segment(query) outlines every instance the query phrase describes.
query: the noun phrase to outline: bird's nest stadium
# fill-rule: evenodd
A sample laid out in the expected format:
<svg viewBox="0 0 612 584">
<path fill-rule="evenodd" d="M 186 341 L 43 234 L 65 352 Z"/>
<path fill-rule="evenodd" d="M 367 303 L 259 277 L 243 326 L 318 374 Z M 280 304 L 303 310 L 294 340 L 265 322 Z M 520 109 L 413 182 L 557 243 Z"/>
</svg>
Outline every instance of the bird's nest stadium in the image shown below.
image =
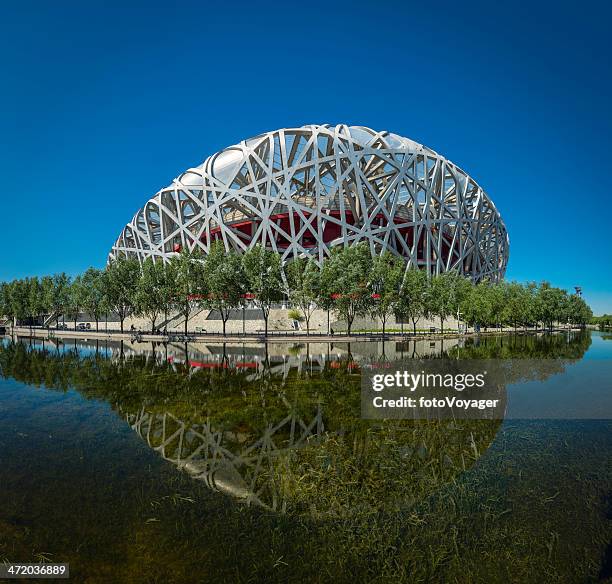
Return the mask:
<svg viewBox="0 0 612 584">
<path fill-rule="evenodd" d="M 312 257 L 320 263 L 337 246 L 350 246 L 364 241 L 375 255 L 387 251 L 406 260 L 407 268 L 418 267 L 432 274 L 454 269 L 476 281 L 483 279 L 497 281 L 503 278 L 509 254 L 509 241 L 506 228 L 496 207 L 478 184 L 460 168 L 432 150 L 409 139 L 384 131 L 378 132 L 362 126 L 309 125 L 265 133 L 213 154 L 200 165 L 186 171 L 150 199 L 124 228 L 112 248 L 109 259 L 126 256 L 167 260 L 184 248 L 208 251 L 213 241 L 222 241 L 226 249 L 242 252 L 259 243 L 279 253 L 286 262 L 298 257 Z"/>
</svg>

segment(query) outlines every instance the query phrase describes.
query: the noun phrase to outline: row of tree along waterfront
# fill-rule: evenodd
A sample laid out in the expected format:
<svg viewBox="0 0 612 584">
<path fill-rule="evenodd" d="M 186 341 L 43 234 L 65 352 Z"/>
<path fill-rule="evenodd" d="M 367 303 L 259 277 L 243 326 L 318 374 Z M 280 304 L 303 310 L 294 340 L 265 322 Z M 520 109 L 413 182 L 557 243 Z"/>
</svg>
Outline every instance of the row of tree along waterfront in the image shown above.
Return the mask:
<svg viewBox="0 0 612 584">
<path fill-rule="evenodd" d="M 305 322 L 308 333 L 312 314 L 316 308 L 335 313 L 346 322 L 349 335 L 355 318 L 369 315 L 381 322 L 383 335 L 390 317 L 395 316 L 398 322 L 411 322 L 415 333 L 418 320 L 422 317 L 439 319 L 442 333 L 446 319 L 454 317 L 476 328 L 509 325 L 516 328 L 529 326 L 552 329 L 554 323 L 584 325 L 592 320 L 592 311 L 581 297 L 545 283 L 487 282 L 474 283 L 452 271 L 430 276 L 418 269 L 406 270 L 402 260 L 389 254 L 373 257 L 368 246 L 362 245 L 336 249 L 320 268 L 313 259 L 297 259 L 283 267 L 278 253 L 257 246 L 242 254 L 227 252 L 218 241 L 205 256 L 183 250 L 167 263 L 147 259 L 142 265 L 135 259 L 120 258 L 109 263 L 104 270 L 92 268 L 72 279 L 63 273 L 50 276 L 28 278 L 0 283 L 0 314 L 17 322 L 28 323 L 66 316 L 76 322 L 79 314 L 86 312 L 96 321 L 96 331 L 103 316 L 111 312 L 118 316 L 123 331 L 125 318 L 139 316 L 150 319 L 152 332 L 163 315 L 166 322 L 170 313 L 182 315 L 186 334 L 190 317 L 197 308 L 215 309 L 220 314 L 224 333 L 231 311 L 253 302 L 262 312 L 267 335 L 270 310 L 276 302 L 287 299 L 293 307 L 289 316 Z"/>
<path fill-rule="evenodd" d="M 606 314 L 600 315 L 602 316 L 593 317 L 592 324 L 598 325 L 600 330 L 608 330 L 612 329 L 612 315 Z"/>
</svg>

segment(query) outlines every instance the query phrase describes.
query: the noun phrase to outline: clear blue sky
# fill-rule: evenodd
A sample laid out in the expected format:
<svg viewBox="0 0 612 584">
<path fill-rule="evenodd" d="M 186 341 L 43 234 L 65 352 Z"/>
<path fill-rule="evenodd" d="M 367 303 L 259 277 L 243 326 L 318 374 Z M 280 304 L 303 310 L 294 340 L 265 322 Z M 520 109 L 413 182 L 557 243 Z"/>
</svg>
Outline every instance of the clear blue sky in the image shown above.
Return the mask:
<svg viewBox="0 0 612 584">
<path fill-rule="evenodd" d="M 602 2 L 463 3 L 369 2 L 332 3 L 206 2 L 26 2 L 3 3 L 0 102 L 0 167 L 3 185 L 0 197 L 0 224 L 4 249 L 0 261 L 0 280 L 64 270 L 74 274 L 90 265 L 102 266 L 118 232 L 146 200 L 186 168 L 198 164 L 216 150 L 263 131 L 309 123 L 348 123 L 389 130 L 431 146 L 471 173 L 493 198 L 509 229 L 511 244 L 508 278 L 522 280 L 546 280 L 563 287 L 582 286 L 595 311 L 612 313 L 611 208 L 610 183 L 612 86 L 610 28 L 611 10 Z"/>
</svg>

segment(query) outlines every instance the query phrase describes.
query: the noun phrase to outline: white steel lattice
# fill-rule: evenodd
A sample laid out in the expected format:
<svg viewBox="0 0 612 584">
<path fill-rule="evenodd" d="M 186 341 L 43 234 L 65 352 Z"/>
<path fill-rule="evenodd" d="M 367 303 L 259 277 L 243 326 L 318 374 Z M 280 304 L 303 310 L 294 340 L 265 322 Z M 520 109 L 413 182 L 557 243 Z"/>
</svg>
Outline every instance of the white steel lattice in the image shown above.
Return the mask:
<svg viewBox="0 0 612 584">
<path fill-rule="evenodd" d="M 126 419 L 130 425 L 148 444 L 164 458 L 197 479 L 202 480 L 210 489 L 226 493 L 245 502 L 273 509 L 284 509 L 285 503 L 274 482 L 275 467 L 283 464 L 285 458 L 290 451 L 313 445 L 324 435 L 323 415 L 320 403 L 311 420 L 304 420 L 296 413 L 297 408 L 283 398 L 287 411 L 286 416 L 274 422 L 270 422 L 260 435 L 242 435 L 243 444 L 236 444 L 236 434 L 215 428 L 209 421 L 196 424 L 181 421 L 169 413 L 149 412 L 144 407 L 137 413 L 126 413 Z"/>
<path fill-rule="evenodd" d="M 503 277 L 508 259 L 509 241 L 505 226 L 495 206 L 477 183 L 457 166 L 427 147 L 386 131 L 378 132 L 364 127 L 312 125 L 266 133 L 216 153 L 199 166 L 188 170 L 151 198 L 124 229 L 111 250 L 109 260 L 122 255 L 166 260 L 186 246 L 190 250 L 198 248 L 207 253 L 213 240 L 221 240 L 226 248 L 242 252 L 259 243 L 280 253 L 285 262 L 297 257 L 310 256 L 321 262 L 334 246 L 366 242 L 374 255 L 386 250 L 405 259 L 408 267 L 427 269 L 432 274 L 454 269 L 477 280 L 485 278 L 497 281 Z"/>
</svg>

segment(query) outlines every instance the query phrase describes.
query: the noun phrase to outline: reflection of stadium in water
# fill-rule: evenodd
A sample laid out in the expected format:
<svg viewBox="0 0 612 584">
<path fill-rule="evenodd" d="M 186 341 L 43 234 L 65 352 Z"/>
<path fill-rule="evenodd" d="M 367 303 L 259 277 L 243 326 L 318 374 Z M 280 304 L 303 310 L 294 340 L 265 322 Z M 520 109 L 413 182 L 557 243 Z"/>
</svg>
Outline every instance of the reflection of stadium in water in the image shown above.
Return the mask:
<svg viewBox="0 0 612 584">
<path fill-rule="evenodd" d="M 202 480 L 211 488 L 231 495 L 245 502 L 275 509 L 286 509 L 286 501 L 281 501 L 278 493 L 273 490 L 273 486 L 265 484 L 265 478 L 274 472 L 274 464 L 290 450 L 316 444 L 324 434 L 323 412 L 319 405 L 313 419 L 303 420 L 287 402 L 287 414 L 284 418 L 270 422 L 261 435 L 253 439 L 249 434 L 238 431 L 225 431 L 215 428 L 209 420 L 199 423 L 187 423 L 177 418 L 169 411 L 161 413 L 148 411 L 144 408 L 137 413 L 126 413 L 126 419 L 132 428 L 156 451 L 166 460 L 171 462 L 197 479 Z"/>
<path fill-rule="evenodd" d="M 489 420 L 451 422 L 369 421 L 360 419 L 359 367 L 386 359 L 395 360 L 403 356 L 434 357 L 442 354 L 441 342 L 421 341 L 413 344 L 387 343 L 383 353 L 381 343 L 327 344 L 212 345 L 200 344 L 167 345 L 100 343 L 79 343 L 60 346 L 48 343 L 5 345 L 0 355 L 1 374 L 15 376 L 43 376 L 42 383 L 59 387 L 73 386 L 87 396 L 107 399 L 138 435 L 165 459 L 211 488 L 248 503 L 279 511 L 329 515 L 345 514 L 358 507 L 377 509 L 409 504 L 427 496 L 475 463 L 493 441 L 501 422 Z M 570 360 L 579 359 L 588 346 L 589 336 L 572 335 L 552 337 L 498 337 L 479 342 L 444 341 L 444 352 L 453 356 L 498 356 L 510 352 L 514 357 L 540 355 Z M 535 373 L 546 376 L 563 370 L 563 361 L 557 361 L 552 369 Z M 12 372 L 10 362 L 19 363 L 19 368 Z"/>
</svg>

